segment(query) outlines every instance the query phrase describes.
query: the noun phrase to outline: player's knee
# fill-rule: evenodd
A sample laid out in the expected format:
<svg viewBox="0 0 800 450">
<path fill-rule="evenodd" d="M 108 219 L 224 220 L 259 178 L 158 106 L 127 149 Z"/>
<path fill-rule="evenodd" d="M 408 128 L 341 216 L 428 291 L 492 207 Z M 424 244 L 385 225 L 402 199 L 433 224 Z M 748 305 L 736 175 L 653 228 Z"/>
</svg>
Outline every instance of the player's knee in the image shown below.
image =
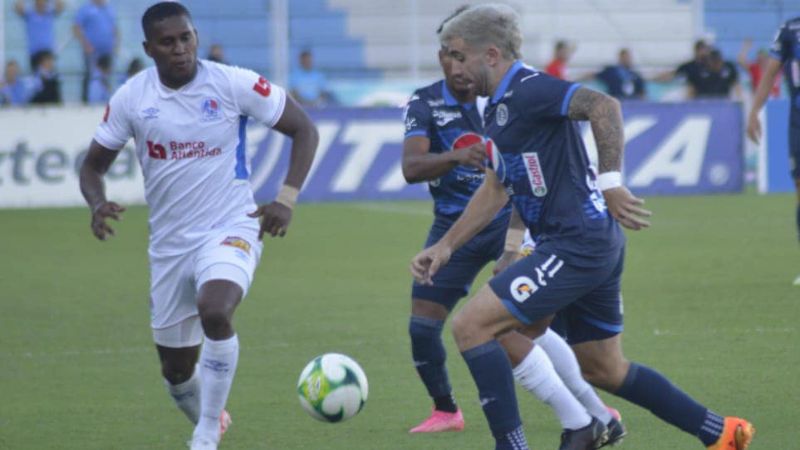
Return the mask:
<svg viewBox="0 0 800 450">
<path fill-rule="evenodd" d="M 463 350 L 466 343 L 471 340 L 471 337 L 474 332 L 472 325 L 466 315 L 459 311 L 454 317 L 451 324 L 452 328 L 452 332 L 458 347 Z"/>
<path fill-rule="evenodd" d="M 198 303 L 198 310 L 205 335 L 213 339 L 222 339 L 227 337 L 231 334 L 232 326 L 231 320 L 235 305 L 228 304 L 228 302 L 220 302 L 207 301 Z"/>
<path fill-rule="evenodd" d="M 190 379 L 193 374 L 194 369 L 194 365 L 187 361 L 178 361 L 162 360 L 161 367 L 162 375 L 170 384 L 175 385 L 183 383 Z"/>
<path fill-rule="evenodd" d="M 616 391 L 621 385 L 625 378 L 629 364 L 626 360 L 622 359 L 611 358 L 609 359 L 597 359 L 590 361 L 581 361 L 581 370 L 584 379 L 594 386 L 610 392 Z"/>
</svg>

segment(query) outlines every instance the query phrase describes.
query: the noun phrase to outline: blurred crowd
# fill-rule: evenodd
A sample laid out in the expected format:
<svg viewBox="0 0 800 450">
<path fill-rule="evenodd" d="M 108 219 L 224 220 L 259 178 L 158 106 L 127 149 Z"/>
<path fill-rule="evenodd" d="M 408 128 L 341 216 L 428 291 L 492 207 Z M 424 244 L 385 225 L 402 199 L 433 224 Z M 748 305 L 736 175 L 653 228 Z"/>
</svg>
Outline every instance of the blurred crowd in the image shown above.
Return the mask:
<svg viewBox="0 0 800 450">
<path fill-rule="evenodd" d="M 603 86 L 608 94 L 622 100 L 647 99 L 647 82 L 667 83 L 678 79 L 685 84 L 685 99 L 727 99 L 744 101 L 740 70 L 746 75 L 751 93 L 756 90 L 769 57 L 767 49 L 759 49 L 753 59 L 749 59 L 752 48 L 752 41 L 748 40 L 743 43 L 735 62 L 726 59 L 720 50 L 713 47 L 704 40 L 697 40 L 693 47 L 693 58 L 679 65 L 675 68 L 652 76 L 648 79 L 636 68 L 631 50 L 627 48 L 619 49 L 617 62 L 604 67 L 599 71 L 586 73 L 573 79 L 573 81 L 596 81 Z M 555 44 L 552 59 L 545 69 L 549 74 L 562 79 L 568 79 L 568 64 L 575 49 L 574 45 L 566 41 L 560 41 Z M 779 97 L 781 88 L 779 79 L 771 91 L 772 97 Z"/>
<path fill-rule="evenodd" d="M 61 82 L 57 68 L 58 52 L 71 42 L 76 42 L 82 47 L 83 65 L 81 100 L 87 104 L 103 104 L 107 102 L 115 88 L 144 67 L 142 59 L 134 58 L 127 62 L 127 69 L 115 80 L 114 71 L 120 46 L 116 14 L 108 0 L 86 0 L 77 9 L 71 19 L 73 39 L 59 46 L 55 37 L 55 22 L 65 11 L 64 2 L 60 0 L 18 0 L 13 7 L 25 26 L 29 60 L 25 68 L 20 61 L 8 60 L 0 77 L 0 106 L 14 106 L 30 104 L 56 104 L 62 102 Z M 570 77 L 569 62 L 576 49 L 575 44 L 562 40 L 555 44 L 552 59 L 544 70 L 554 76 L 575 81 L 595 82 L 615 98 L 627 100 L 648 98 L 648 82 L 668 83 L 678 79 L 686 85 L 686 99 L 724 98 L 743 101 L 743 92 L 740 79 L 748 79 L 750 89 L 755 90 L 769 56 L 765 49 L 759 49 L 751 60 L 752 42 L 744 42 L 735 62 L 726 59 L 722 53 L 702 39 L 694 44 L 692 59 L 675 68 L 646 78 L 636 67 L 632 51 L 627 48 L 619 49 L 616 61 L 596 71 L 591 71 L 575 77 Z M 312 51 L 307 49 L 300 53 L 296 66 L 289 74 L 288 87 L 296 99 L 305 106 L 320 107 L 337 104 L 337 98 L 330 88 L 324 72 L 315 67 Z M 224 48 L 214 43 L 205 57 L 215 62 L 226 63 Z M 780 82 L 776 82 L 772 92 L 775 97 L 780 95 Z"/>
</svg>

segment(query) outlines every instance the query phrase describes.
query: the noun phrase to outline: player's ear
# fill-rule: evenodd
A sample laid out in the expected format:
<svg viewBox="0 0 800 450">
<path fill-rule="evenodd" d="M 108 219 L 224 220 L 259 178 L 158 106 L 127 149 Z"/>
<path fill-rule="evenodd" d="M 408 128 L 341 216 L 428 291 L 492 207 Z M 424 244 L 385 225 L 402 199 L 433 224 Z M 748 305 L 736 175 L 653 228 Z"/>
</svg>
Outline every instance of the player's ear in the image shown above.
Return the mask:
<svg viewBox="0 0 800 450">
<path fill-rule="evenodd" d="M 147 40 L 146 40 L 142 42 L 142 44 L 143 48 L 147 56 L 152 58 L 152 57 Z"/>
<path fill-rule="evenodd" d="M 497 47 L 493 45 L 489 45 L 485 53 L 486 60 L 489 66 L 495 66 L 498 62 L 502 56 L 500 51 Z"/>
</svg>

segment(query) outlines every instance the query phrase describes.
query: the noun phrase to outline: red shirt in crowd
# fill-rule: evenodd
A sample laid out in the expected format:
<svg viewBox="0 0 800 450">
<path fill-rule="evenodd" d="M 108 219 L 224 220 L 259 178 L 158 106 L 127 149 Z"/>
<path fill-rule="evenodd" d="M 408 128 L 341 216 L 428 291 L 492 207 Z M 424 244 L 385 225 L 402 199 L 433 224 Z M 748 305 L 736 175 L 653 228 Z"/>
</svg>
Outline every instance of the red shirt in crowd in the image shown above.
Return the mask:
<svg viewBox="0 0 800 450">
<path fill-rule="evenodd" d="M 752 85 L 753 92 L 755 92 L 762 78 L 763 72 L 761 66 L 757 63 L 753 63 L 748 66 L 748 72 L 749 72 Z M 782 74 L 778 73 L 773 86 L 770 91 L 770 97 L 780 97 L 780 89 L 781 75 Z"/>
<path fill-rule="evenodd" d="M 553 59 L 546 67 L 545 72 L 550 75 L 560 79 L 566 79 L 566 64 L 562 61 L 558 59 Z"/>
</svg>

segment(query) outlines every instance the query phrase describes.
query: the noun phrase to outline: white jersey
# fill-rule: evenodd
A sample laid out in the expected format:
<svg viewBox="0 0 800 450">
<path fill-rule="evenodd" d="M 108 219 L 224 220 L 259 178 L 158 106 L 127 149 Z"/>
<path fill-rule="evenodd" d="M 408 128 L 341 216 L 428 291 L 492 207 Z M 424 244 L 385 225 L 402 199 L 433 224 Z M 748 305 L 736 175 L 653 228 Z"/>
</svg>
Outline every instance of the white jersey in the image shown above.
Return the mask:
<svg viewBox="0 0 800 450">
<path fill-rule="evenodd" d="M 134 138 L 137 156 L 143 171 L 146 201 L 150 208 L 150 257 L 176 255 L 202 245 L 205 237 L 214 229 L 233 223 L 252 220 L 245 215 L 257 209 L 249 183 L 245 133 L 248 116 L 272 128 L 282 115 L 286 100 L 286 92 L 252 71 L 201 60 L 194 80 L 175 91 L 161 84 L 155 68 L 144 70 L 125 83 L 112 97 L 102 122 L 93 137 L 100 145 L 113 150 L 121 149 L 130 138 Z"/>
</svg>

